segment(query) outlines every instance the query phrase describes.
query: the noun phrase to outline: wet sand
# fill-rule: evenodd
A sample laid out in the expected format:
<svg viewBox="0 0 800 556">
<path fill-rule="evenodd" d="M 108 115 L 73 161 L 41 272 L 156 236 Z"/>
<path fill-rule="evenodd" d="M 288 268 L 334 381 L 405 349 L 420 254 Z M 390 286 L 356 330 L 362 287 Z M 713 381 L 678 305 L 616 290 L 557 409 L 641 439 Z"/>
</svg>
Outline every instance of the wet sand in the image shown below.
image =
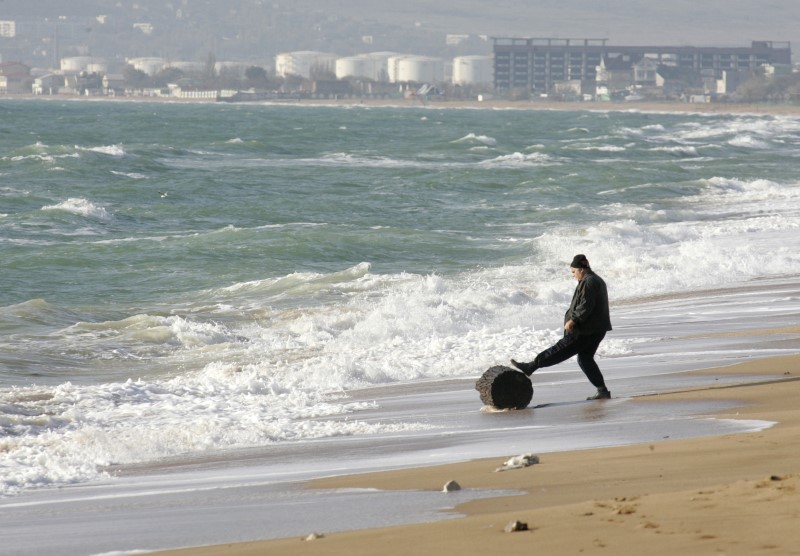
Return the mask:
<svg viewBox="0 0 800 556">
<path fill-rule="evenodd" d="M 439 491 L 448 480 L 456 480 L 463 488 L 518 490 L 522 495 L 472 501 L 456 508 L 465 517 L 423 524 L 326 534 L 308 523 L 308 533 L 322 533 L 317 539 L 292 538 L 163 552 L 175 556 L 334 554 L 362 555 L 445 554 L 558 554 L 673 555 L 677 552 L 691 554 L 800 554 L 800 405 L 800 354 L 754 361 L 708 372 L 763 376 L 770 379 L 763 383 L 692 389 L 637 398 L 633 403 L 651 404 L 684 400 L 739 400 L 743 405 L 714 417 L 742 420 L 765 420 L 777 423 L 771 428 L 753 433 L 683 440 L 664 439 L 659 442 L 621 447 L 541 454 L 539 464 L 503 472 L 494 472 L 505 460 L 495 458 L 441 466 L 330 478 L 309 483 L 308 488 L 360 488 L 428 490 Z M 529 530 L 509 533 L 503 530 L 511 521 L 525 522 Z"/>
</svg>

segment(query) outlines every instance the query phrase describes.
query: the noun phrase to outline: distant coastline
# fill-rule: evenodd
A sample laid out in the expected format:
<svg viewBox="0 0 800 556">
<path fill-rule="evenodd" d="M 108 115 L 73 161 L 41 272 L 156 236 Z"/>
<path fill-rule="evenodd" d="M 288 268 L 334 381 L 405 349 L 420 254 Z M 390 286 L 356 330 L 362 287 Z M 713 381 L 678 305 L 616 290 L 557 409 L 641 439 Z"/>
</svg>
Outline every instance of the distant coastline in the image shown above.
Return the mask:
<svg viewBox="0 0 800 556">
<path fill-rule="evenodd" d="M 729 113 L 747 113 L 789 115 L 800 115 L 800 105 L 793 104 L 751 103 L 705 103 L 636 101 L 632 102 L 569 102 L 538 100 L 532 101 L 490 100 L 481 101 L 475 100 L 450 100 L 422 102 L 418 100 L 410 99 L 304 99 L 300 101 L 273 101 L 274 104 L 293 104 L 378 106 L 446 108 L 510 109 L 531 110 L 604 111 L 628 111 L 706 113 L 724 114 Z"/>
<path fill-rule="evenodd" d="M 620 112 L 620 111 L 700 113 L 730 114 L 745 114 L 800 115 L 800 104 L 782 103 L 695 103 L 670 101 L 600 102 L 596 101 L 574 102 L 539 100 L 522 101 L 493 99 L 489 100 L 443 100 L 423 101 L 412 98 L 358 98 L 316 99 L 278 99 L 236 102 L 229 104 L 252 105 L 320 106 L 421 108 L 452 108 L 475 109 L 598 111 Z M 173 97 L 139 96 L 109 97 L 62 95 L 9 94 L 0 97 L 0 99 L 32 99 L 54 101 L 80 101 L 149 102 L 184 104 L 218 104 L 217 100 L 201 99 L 188 99 Z"/>
</svg>

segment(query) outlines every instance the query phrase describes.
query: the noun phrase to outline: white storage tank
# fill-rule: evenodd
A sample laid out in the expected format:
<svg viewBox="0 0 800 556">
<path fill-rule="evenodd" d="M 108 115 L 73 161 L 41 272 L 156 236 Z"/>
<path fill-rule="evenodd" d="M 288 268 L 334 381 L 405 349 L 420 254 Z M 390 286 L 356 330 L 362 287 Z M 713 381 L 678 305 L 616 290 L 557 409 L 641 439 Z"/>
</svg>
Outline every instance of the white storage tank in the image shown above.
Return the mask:
<svg viewBox="0 0 800 556">
<path fill-rule="evenodd" d="M 442 59 L 438 58 L 423 56 L 412 56 L 394 56 L 389 59 L 388 64 L 389 81 L 403 83 L 407 82 L 420 83 L 429 83 L 440 82 L 444 80 L 444 64 Z"/>
<path fill-rule="evenodd" d="M 136 69 L 150 75 L 154 75 L 160 72 L 167 66 L 166 62 L 163 58 L 155 57 L 143 57 L 128 59 L 127 63 Z"/>
<path fill-rule="evenodd" d="M 493 84 L 493 58 L 490 56 L 471 55 L 473 56 L 462 56 L 454 58 L 452 80 L 454 84 L 461 85 Z"/>
<path fill-rule="evenodd" d="M 60 60 L 60 67 L 62 72 L 67 73 L 78 73 L 87 70 L 88 66 L 94 61 L 94 58 L 86 56 L 80 56 L 76 57 L 65 57 Z"/>
<path fill-rule="evenodd" d="M 337 79 L 343 79 L 347 77 L 355 77 L 369 79 L 375 81 L 388 81 L 388 60 L 397 54 L 393 52 L 374 52 L 336 59 L 336 75 Z"/>
<path fill-rule="evenodd" d="M 363 56 L 351 56 L 349 57 L 340 58 L 336 60 L 335 71 L 337 79 L 343 79 L 349 77 L 369 78 L 368 73 L 368 60 Z"/>
<path fill-rule="evenodd" d="M 315 51 L 294 51 L 296 52 L 281 53 L 277 55 L 275 61 L 276 67 L 275 69 L 278 76 L 285 77 L 289 75 L 296 75 L 305 78 L 310 78 L 312 69 L 319 67 L 329 69 L 334 73 L 337 56 L 330 53 Z"/>
</svg>

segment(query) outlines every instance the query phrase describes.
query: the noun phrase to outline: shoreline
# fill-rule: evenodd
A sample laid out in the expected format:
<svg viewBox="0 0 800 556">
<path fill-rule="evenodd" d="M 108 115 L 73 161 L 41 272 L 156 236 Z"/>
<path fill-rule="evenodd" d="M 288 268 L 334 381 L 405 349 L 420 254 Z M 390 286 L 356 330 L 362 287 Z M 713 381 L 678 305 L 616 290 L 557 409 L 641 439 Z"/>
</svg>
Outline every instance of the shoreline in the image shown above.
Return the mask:
<svg viewBox="0 0 800 556">
<path fill-rule="evenodd" d="M 570 102 L 541 100 L 523 101 L 497 100 L 450 100 L 422 102 L 414 99 L 304 99 L 300 101 L 271 101 L 270 104 L 352 106 L 372 107 L 427 108 L 432 109 L 441 108 L 507 110 L 518 110 L 545 111 L 550 110 L 571 111 L 630 112 L 725 114 L 751 114 L 800 115 L 800 105 L 759 103 L 693 103 L 673 101 L 599 102 L 595 101 L 583 102 Z"/>
<path fill-rule="evenodd" d="M 472 501 L 455 508 L 461 517 L 429 523 L 327 534 L 308 524 L 309 532 L 325 535 L 312 541 L 290 538 L 155 552 L 164 556 L 247 556 L 259 554 L 385 554 L 390 556 L 408 553 L 408 542 L 414 542 L 414 554 L 502 552 L 508 554 L 529 554 L 532 549 L 549 554 L 633 554 L 673 555 L 677 549 L 691 553 L 755 554 L 762 550 L 774 554 L 798 553 L 796 525 L 800 512 L 800 457 L 795 454 L 800 439 L 800 410 L 795 402 L 800 393 L 800 353 L 736 364 L 722 369 L 695 371 L 703 373 L 762 375 L 769 381 L 690 389 L 633 398 L 631 403 L 654 403 L 682 400 L 737 400 L 741 405 L 713 416 L 719 419 L 774 421 L 774 425 L 758 432 L 677 440 L 566 452 L 540 454 L 540 464 L 501 473 L 493 472 L 504 460 L 493 458 L 437 466 L 317 479 L 306 485 L 312 489 L 372 488 L 383 490 L 441 490 L 446 481 L 457 480 L 463 488 L 521 491 L 525 494 Z M 504 534 L 504 526 L 516 520 L 527 523 L 530 530 Z"/>
<path fill-rule="evenodd" d="M 205 99 L 184 99 L 172 97 L 138 97 L 134 96 L 120 97 L 95 97 L 19 94 L 0 96 L 0 100 L 6 99 L 84 102 L 113 102 L 187 104 L 217 104 L 227 106 L 315 106 L 377 108 L 473 109 L 544 111 L 554 110 L 569 111 L 627 112 L 721 114 L 743 114 L 800 116 L 800 104 L 746 103 L 742 102 L 692 103 L 676 101 L 653 101 L 601 102 L 597 101 L 575 102 L 544 100 L 517 101 L 509 100 L 459 100 L 455 99 L 423 101 L 412 98 L 373 99 L 369 98 L 323 99 L 277 99 L 250 101 L 227 102 Z"/>
</svg>

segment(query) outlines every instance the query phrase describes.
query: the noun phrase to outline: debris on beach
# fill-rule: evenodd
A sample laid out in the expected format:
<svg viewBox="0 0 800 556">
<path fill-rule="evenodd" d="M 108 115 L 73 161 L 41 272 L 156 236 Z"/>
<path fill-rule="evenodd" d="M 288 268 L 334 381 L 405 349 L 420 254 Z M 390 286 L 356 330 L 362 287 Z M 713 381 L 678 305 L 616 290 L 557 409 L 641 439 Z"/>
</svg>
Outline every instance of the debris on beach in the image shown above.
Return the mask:
<svg viewBox="0 0 800 556">
<path fill-rule="evenodd" d="M 458 482 L 454 480 L 449 480 L 444 486 L 442 492 L 450 492 L 457 491 L 461 490 L 461 486 Z"/>
<path fill-rule="evenodd" d="M 540 463 L 539 456 L 529 453 L 524 455 L 515 456 L 507 460 L 502 466 L 494 470 L 497 472 L 527 467 L 532 465 Z"/>
<path fill-rule="evenodd" d="M 529 529 L 528 524 L 517 520 L 517 521 L 510 522 L 505 526 L 504 531 L 507 533 L 523 531 L 528 531 Z"/>
<path fill-rule="evenodd" d="M 311 541 L 319 539 L 324 538 L 324 534 L 315 532 L 310 534 L 303 539 L 305 541 Z"/>
</svg>

